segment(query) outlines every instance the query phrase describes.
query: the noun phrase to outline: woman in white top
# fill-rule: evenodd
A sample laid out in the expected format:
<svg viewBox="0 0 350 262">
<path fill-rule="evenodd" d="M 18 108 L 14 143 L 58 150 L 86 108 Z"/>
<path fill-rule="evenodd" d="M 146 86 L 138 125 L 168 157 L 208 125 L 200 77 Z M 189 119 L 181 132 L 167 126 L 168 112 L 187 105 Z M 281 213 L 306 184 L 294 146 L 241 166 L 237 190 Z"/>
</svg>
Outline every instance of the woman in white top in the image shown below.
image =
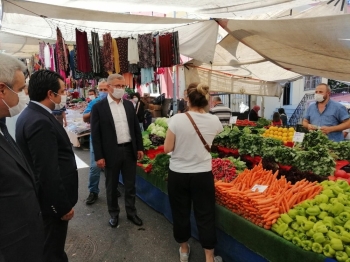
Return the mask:
<svg viewBox="0 0 350 262">
<path fill-rule="evenodd" d="M 190 250 L 188 240 L 191 236 L 191 231 L 190 216 L 192 203 L 199 234 L 199 239 L 205 252 L 206 262 L 222 262 L 221 256 L 214 257 L 214 248 L 217 243 L 215 225 L 215 193 L 213 176 L 212 174 L 211 155 L 206 149 L 190 120 L 185 113 L 175 114 L 169 121 L 167 133 L 164 146 L 165 153 L 172 152 L 169 169 L 168 184 L 168 191 L 173 220 L 173 231 L 175 240 L 180 244 L 180 262 L 188 261 Z M 223 130 L 222 124 L 217 116 L 206 113 L 204 109 L 208 104 L 209 87 L 205 85 L 196 83 L 191 83 L 187 89 L 188 103 L 189 108 L 188 112 L 193 119 L 207 144 L 211 146 L 213 140 L 216 135 Z"/>
</svg>

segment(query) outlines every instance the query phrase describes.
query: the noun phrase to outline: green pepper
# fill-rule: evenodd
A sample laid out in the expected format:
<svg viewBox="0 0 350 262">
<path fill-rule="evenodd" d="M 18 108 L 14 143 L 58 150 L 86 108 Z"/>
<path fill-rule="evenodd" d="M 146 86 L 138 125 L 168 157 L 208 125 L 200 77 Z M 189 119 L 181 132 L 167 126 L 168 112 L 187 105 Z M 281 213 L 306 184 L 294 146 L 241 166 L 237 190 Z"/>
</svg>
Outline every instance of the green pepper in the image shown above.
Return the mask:
<svg viewBox="0 0 350 262">
<path fill-rule="evenodd" d="M 340 218 L 342 217 L 338 216 L 334 218 L 334 224 L 342 226 L 346 223 Z"/>
<path fill-rule="evenodd" d="M 295 230 L 298 230 L 299 226 L 299 224 L 295 221 L 293 221 L 290 225 L 291 228 Z"/>
<path fill-rule="evenodd" d="M 335 215 L 333 216 L 338 216 L 339 214 L 343 212 L 344 208 L 344 205 L 343 204 L 338 202 L 339 203 L 336 203 L 331 207 L 329 211 L 333 214 Z"/>
<path fill-rule="evenodd" d="M 309 231 L 308 230 L 312 229 L 315 223 L 311 221 L 306 221 L 301 224 L 301 228 L 305 231 Z"/>
<path fill-rule="evenodd" d="M 336 198 L 331 198 L 329 201 L 330 204 L 333 205 L 337 203 L 340 203 L 338 199 Z"/>
<path fill-rule="evenodd" d="M 323 254 L 327 257 L 334 257 L 335 253 L 335 250 L 329 245 L 331 244 L 326 244 L 323 248 Z"/>
<path fill-rule="evenodd" d="M 335 255 L 337 260 L 337 261 L 342 262 L 346 261 L 348 258 L 348 256 L 345 252 L 341 251 L 336 251 Z"/>
<path fill-rule="evenodd" d="M 326 240 L 325 236 L 321 233 L 319 232 L 315 233 L 314 234 L 312 237 L 314 240 L 314 242 L 319 243 L 324 243 Z"/>
<path fill-rule="evenodd" d="M 317 195 L 315 198 L 315 201 L 319 204 L 324 203 L 328 203 L 329 197 L 325 194 L 319 194 L 321 195 Z"/>
<path fill-rule="evenodd" d="M 331 240 L 335 238 L 335 239 L 339 239 L 340 237 L 340 235 L 339 235 L 333 231 L 329 230 L 327 233 L 327 235 Z"/>
<path fill-rule="evenodd" d="M 335 218 L 329 216 L 325 217 L 322 221 L 323 223 L 327 228 L 328 230 L 333 229 L 334 225 L 334 219 Z"/>
<path fill-rule="evenodd" d="M 283 233 L 288 229 L 288 225 L 284 223 L 279 225 L 274 224 L 271 228 L 272 230 L 281 236 L 283 236 Z"/>
<path fill-rule="evenodd" d="M 284 238 L 289 241 L 291 241 L 294 236 L 294 232 L 290 229 L 286 230 L 283 234 L 283 238 Z"/>
<path fill-rule="evenodd" d="M 350 233 L 349 233 L 344 230 L 340 233 L 340 238 L 343 242 L 348 243 L 350 243 Z"/>
<path fill-rule="evenodd" d="M 311 221 L 315 223 L 319 220 L 315 217 L 317 216 L 310 216 L 307 218 L 310 222 Z"/>
<path fill-rule="evenodd" d="M 334 226 L 333 229 L 335 233 L 340 234 L 344 231 L 345 231 L 343 227 L 338 225 L 336 226 Z"/>
<path fill-rule="evenodd" d="M 320 213 L 317 217 L 322 220 L 327 216 L 328 216 L 328 213 L 324 211 L 320 212 Z"/>
<path fill-rule="evenodd" d="M 319 207 L 317 206 L 313 206 L 308 208 L 307 208 L 305 212 L 309 215 L 312 216 L 318 216 L 316 215 L 320 214 L 321 211 Z"/>
<path fill-rule="evenodd" d="M 327 203 L 321 203 L 319 206 L 321 210 L 326 211 L 328 211 L 330 207 Z"/>
<path fill-rule="evenodd" d="M 342 193 L 340 193 L 337 198 L 339 200 L 337 201 L 345 205 L 348 205 L 349 201 L 348 196 Z"/>
<path fill-rule="evenodd" d="M 313 243 L 312 246 L 312 251 L 318 253 L 322 253 L 323 249 L 322 245 L 318 243 Z"/>
<path fill-rule="evenodd" d="M 297 214 L 298 216 L 298 211 L 297 210 L 293 208 L 294 209 L 290 209 L 287 214 L 292 218 L 294 219 L 296 216 Z"/>
<path fill-rule="evenodd" d="M 288 224 L 292 222 L 294 220 L 287 214 L 283 214 L 279 217 L 283 220 L 284 223 Z"/>
<path fill-rule="evenodd" d="M 350 258 L 350 247 L 349 246 L 345 246 L 345 251 Z"/>
<path fill-rule="evenodd" d="M 338 215 L 338 216 L 344 223 L 348 221 L 349 219 L 350 221 L 350 213 L 346 212 L 343 212 Z"/>
<path fill-rule="evenodd" d="M 300 225 L 304 222 L 308 221 L 306 220 L 308 219 L 304 216 L 301 216 L 297 215 L 296 218 L 296 222 Z"/>
<path fill-rule="evenodd" d="M 292 243 L 295 245 L 300 247 L 301 245 L 301 241 L 299 237 L 296 236 L 292 238 Z"/>
<path fill-rule="evenodd" d="M 322 221 L 319 221 L 315 223 L 313 227 L 313 230 L 316 232 L 324 233 L 328 232 L 328 229 L 325 224 L 324 225 Z"/>
<path fill-rule="evenodd" d="M 347 181 L 343 180 L 337 180 L 336 183 L 337 186 L 344 190 L 348 189 L 349 185 Z"/>
<path fill-rule="evenodd" d="M 350 206 L 345 206 L 344 208 L 344 212 L 346 212 L 350 213 Z"/>
<path fill-rule="evenodd" d="M 297 206 L 299 206 L 304 208 L 305 209 L 310 208 L 308 207 L 312 207 L 312 203 L 308 200 L 306 200 L 304 201 Z"/>
<path fill-rule="evenodd" d="M 313 237 L 313 236 L 315 233 L 316 232 L 312 229 L 311 229 L 305 233 L 308 237 Z"/>
<path fill-rule="evenodd" d="M 298 205 L 297 207 L 296 205 L 295 209 L 298 211 L 298 215 L 301 216 L 305 216 L 306 212 L 305 214 L 305 208 L 302 208 L 304 207 Z"/>
<path fill-rule="evenodd" d="M 297 232 L 297 237 L 298 235 L 299 239 L 303 241 L 303 240 L 307 240 L 308 238 L 306 234 L 301 232 L 299 232 L 298 234 Z"/>
<path fill-rule="evenodd" d="M 301 241 L 302 247 L 303 249 L 308 251 L 312 249 L 312 242 L 309 240 L 303 240 Z"/>
<path fill-rule="evenodd" d="M 323 189 L 322 194 L 328 195 L 327 196 L 330 198 L 334 198 L 335 196 L 332 190 L 328 188 L 324 190 Z"/>
<path fill-rule="evenodd" d="M 330 244 L 331 248 L 335 250 L 336 251 L 342 251 L 344 248 L 343 244 L 341 240 L 337 238 L 333 238 L 330 240 Z"/>
<path fill-rule="evenodd" d="M 350 232 L 350 220 L 346 222 L 343 227 L 344 227 L 344 229 L 348 232 Z"/>
</svg>

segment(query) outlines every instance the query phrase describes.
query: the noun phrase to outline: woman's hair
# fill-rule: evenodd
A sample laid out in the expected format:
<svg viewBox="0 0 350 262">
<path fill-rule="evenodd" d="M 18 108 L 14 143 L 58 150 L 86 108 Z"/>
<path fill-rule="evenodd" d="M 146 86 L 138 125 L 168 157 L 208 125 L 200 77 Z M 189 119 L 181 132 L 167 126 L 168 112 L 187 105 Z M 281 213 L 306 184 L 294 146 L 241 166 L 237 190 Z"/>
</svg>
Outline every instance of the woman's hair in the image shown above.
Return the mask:
<svg viewBox="0 0 350 262">
<path fill-rule="evenodd" d="M 208 104 L 209 90 L 209 86 L 199 83 L 191 83 L 186 90 L 187 90 L 187 94 L 191 107 L 196 107 L 203 108 L 207 106 Z"/>
<path fill-rule="evenodd" d="M 140 95 L 137 91 L 136 93 L 133 93 L 131 97 L 132 98 L 136 96 L 140 102 Z"/>
<path fill-rule="evenodd" d="M 279 114 L 285 114 L 285 112 L 284 108 L 279 108 L 278 111 Z"/>
<path fill-rule="evenodd" d="M 278 112 L 274 112 L 273 117 L 273 122 L 277 122 L 281 120 L 280 118 L 280 114 Z"/>
</svg>

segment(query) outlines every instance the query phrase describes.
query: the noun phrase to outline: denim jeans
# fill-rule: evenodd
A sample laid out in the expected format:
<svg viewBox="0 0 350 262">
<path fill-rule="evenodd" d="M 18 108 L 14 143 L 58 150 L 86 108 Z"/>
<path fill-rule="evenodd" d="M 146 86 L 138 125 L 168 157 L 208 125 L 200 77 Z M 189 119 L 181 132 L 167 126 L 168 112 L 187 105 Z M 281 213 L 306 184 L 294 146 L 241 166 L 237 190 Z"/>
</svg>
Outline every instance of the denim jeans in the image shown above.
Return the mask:
<svg viewBox="0 0 350 262">
<path fill-rule="evenodd" d="M 95 159 L 94 152 L 92 144 L 92 140 L 90 138 L 90 164 L 89 179 L 88 188 L 90 193 L 99 193 L 99 186 L 101 168 L 97 167 Z"/>
</svg>

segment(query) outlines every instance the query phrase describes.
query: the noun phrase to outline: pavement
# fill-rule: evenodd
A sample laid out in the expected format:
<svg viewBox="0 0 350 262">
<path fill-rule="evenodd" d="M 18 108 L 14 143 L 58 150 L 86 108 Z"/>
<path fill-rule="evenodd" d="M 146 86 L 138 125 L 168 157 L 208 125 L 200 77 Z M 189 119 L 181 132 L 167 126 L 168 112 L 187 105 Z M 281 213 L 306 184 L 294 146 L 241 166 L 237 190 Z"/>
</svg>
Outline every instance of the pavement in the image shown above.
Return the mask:
<svg viewBox="0 0 350 262">
<path fill-rule="evenodd" d="M 92 205 L 86 205 L 85 201 L 88 196 L 89 192 L 87 187 L 90 161 L 89 156 L 89 150 L 86 148 L 73 148 L 77 158 L 79 173 L 79 197 L 78 202 L 75 207 L 75 216 L 69 223 L 68 233 L 65 248 L 70 262 L 120 262 L 124 261 L 131 262 L 164 262 L 179 261 L 178 245 L 173 237 L 172 230 L 172 224 L 161 214 L 150 207 L 140 199 L 136 198 L 136 206 L 139 216 L 143 221 L 143 226 L 139 227 L 127 220 L 124 205 L 124 189 L 122 185 L 119 185 L 119 191 L 123 194 L 119 201 L 121 212 L 119 218 L 119 226 L 116 228 L 111 228 L 108 223 L 110 217 L 107 210 L 105 183 L 104 173 L 102 171 L 99 186 L 100 190 L 99 199 Z M 191 247 L 190 262 L 196 262 L 205 261 L 204 252 L 197 240 L 191 238 L 189 242 Z"/>
</svg>

